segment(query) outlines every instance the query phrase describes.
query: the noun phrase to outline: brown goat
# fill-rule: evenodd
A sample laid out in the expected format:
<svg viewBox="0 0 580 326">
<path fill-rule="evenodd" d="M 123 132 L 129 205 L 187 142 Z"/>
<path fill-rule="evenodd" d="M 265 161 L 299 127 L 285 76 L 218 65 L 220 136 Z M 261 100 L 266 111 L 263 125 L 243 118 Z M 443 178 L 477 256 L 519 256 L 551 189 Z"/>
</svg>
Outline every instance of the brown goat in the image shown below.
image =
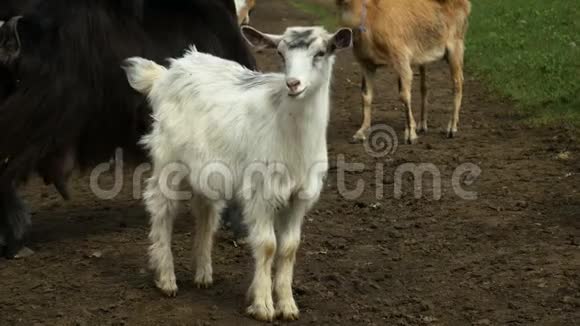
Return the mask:
<svg viewBox="0 0 580 326">
<path fill-rule="evenodd" d="M 405 143 L 414 144 L 417 139 L 416 124 L 411 107 L 411 90 L 413 75 L 411 65 L 419 65 L 421 77 L 422 110 L 419 131 L 427 132 L 427 89 L 425 64 L 445 58 L 449 64 L 454 85 L 454 104 L 453 113 L 447 129 L 447 135 L 452 138 L 456 133 L 462 99 L 464 42 L 471 5 L 469 0 L 336 0 L 340 15 L 341 24 L 354 29 L 354 53 L 363 70 L 362 91 L 362 110 L 363 120 L 362 125 L 352 139 L 356 142 L 365 140 L 371 124 L 371 107 L 373 98 L 374 78 L 377 68 L 386 65 L 391 65 L 398 75 L 400 97 L 406 108 Z"/>
</svg>

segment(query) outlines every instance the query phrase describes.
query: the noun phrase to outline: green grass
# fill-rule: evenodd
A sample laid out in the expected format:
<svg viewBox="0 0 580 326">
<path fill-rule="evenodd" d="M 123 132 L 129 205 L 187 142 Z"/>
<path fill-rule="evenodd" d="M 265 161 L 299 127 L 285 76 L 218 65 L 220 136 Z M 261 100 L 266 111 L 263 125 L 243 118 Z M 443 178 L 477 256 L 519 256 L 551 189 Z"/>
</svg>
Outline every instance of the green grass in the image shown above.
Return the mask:
<svg viewBox="0 0 580 326">
<path fill-rule="evenodd" d="M 318 18 L 319 24 L 320 24 L 329 30 L 335 29 L 337 25 L 337 20 L 336 15 L 332 8 L 306 0 L 290 0 L 291 4 L 298 9 L 304 12 L 312 15 Z"/>
<path fill-rule="evenodd" d="M 496 92 L 517 102 L 520 109 L 527 115 L 529 120 L 536 124 L 555 123 L 569 121 L 580 127 L 580 32 L 580 2 L 575 0 L 480 0 L 472 2 L 472 12 L 467 42 L 466 63 L 469 70 Z"/>
<path fill-rule="evenodd" d="M 524 114 L 529 122 L 540 125 L 567 122 L 580 127 L 580 0 L 473 0 L 469 30 L 467 38 L 466 69 L 497 94 L 515 101 L 520 112 Z M 319 18 L 321 23 L 331 29 L 335 28 L 337 23 L 334 11 L 325 6 L 306 0 L 288 0 L 296 7 Z"/>
</svg>

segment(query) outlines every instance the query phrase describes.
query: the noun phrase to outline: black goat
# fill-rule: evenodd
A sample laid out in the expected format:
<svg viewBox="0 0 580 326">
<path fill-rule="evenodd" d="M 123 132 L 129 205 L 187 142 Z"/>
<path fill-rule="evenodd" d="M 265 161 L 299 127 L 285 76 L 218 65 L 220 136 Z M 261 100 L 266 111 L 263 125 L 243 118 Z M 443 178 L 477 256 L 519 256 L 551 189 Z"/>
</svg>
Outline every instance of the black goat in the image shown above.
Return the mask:
<svg viewBox="0 0 580 326">
<path fill-rule="evenodd" d="M 68 198 L 67 180 L 74 168 L 87 168 L 99 162 L 107 161 L 118 146 L 137 160 L 145 159 L 136 143 L 149 126 L 149 108 L 145 99 L 130 88 L 120 67 L 125 58 L 135 56 L 147 57 L 157 61 L 180 55 L 191 43 L 201 51 L 239 62 L 251 69 L 255 69 L 255 60 L 240 34 L 233 0 L 4 0 L 0 7 L 0 89 L 0 254 L 11 258 L 22 246 L 31 217 L 15 191 L 34 172 L 38 173 L 47 184 L 54 184 L 64 198 Z"/>
</svg>

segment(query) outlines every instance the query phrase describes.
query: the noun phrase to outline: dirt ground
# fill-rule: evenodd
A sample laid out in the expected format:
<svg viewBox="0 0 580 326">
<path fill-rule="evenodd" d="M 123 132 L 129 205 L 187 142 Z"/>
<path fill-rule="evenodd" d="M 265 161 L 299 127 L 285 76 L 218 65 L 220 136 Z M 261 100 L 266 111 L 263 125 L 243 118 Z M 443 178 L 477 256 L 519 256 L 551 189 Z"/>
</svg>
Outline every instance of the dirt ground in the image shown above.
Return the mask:
<svg viewBox="0 0 580 326">
<path fill-rule="evenodd" d="M 415 146 L 400 145 L 393 154 L 377 158 L 368 154 L 363 145 L 348 143 L 359 125 L 359 90 L 360 72 L 350 52 L 339 54 L 333 86 L 333 109 L 329 137 L 331 160 L 364 164 L 364 170 L 342 172 L 342 163 L 334 163 L 322 198 L 306 220 L 295 276 L 295 294 L 302 315 L 296 325 L 574 325 L 580 321 L 580 147 L 574 133 L 564 128 L 530 129 L 512 113 L 512 104 L 489 95 L 475 80 L 467 77 L 459 137 L 449 141 L 440 131 L 447 125 L 452 101 L 448 71 L 444 63 L 430 66 L 431 106 L 431 129 Z M 244 315 L 245 293 L 251 279 L 252 263 L 248 248 L 234 246 L 230 231 L 219 232 L 214 253 L 215 286 L 204 290 L 195 289 L 190 266 L 191 224 L 186 215 L 177 223 L 174 250 L 180 292 L 176 298 L 165 298 L 156 290 L 146 266 L 148 219 L 140 201 L 133 199 L 129 176 L 122 194 L 113 200 L 98 200 L 90 190 L 88 176 L 74 181 L 74 201 L 62 202 L 53 190 L 34 182 L 26 188 L 26 197 L 34 212 L 31 248 L 37 253 L 25 259 L 10 261 L 0 260 L 0 325 L 259 325 Z M 374 123 L 390 125 L 402 139 L 404 117 L 396 92 L 396 79 L 389 69 L 381 71 L 374 108 Z M 297 11 L 283 0 L 259 1 L 253 20 L 255 26 L 271 32 L 281 32 L 285 26 L 314 24 L 313 18 Z M 432 163 L 441 173 L 441 199 L 433 199 L 432 180 L 426 177 L 422 198 L 414 198 L 412 180 L 408 174 L 402 179 L 403 196 L 395 196 L 396 169 L 406 163 Z M 461 187 L 478 194 L 475 200 L 462 199 L 452 186 L 452 173 L 464 163 L 473 163 L 481 169 L 481 175 L 459 177 Z M 259 64 L 266 69 L 277 69 L 278 59 L 274 53 L 258 54 Z M 338 189 L 352 189 L 364 180 L 365 190 L 357 199 L 346 199 Z M 375 193 L 382 188 L 382 199 Z"/>
</svg>

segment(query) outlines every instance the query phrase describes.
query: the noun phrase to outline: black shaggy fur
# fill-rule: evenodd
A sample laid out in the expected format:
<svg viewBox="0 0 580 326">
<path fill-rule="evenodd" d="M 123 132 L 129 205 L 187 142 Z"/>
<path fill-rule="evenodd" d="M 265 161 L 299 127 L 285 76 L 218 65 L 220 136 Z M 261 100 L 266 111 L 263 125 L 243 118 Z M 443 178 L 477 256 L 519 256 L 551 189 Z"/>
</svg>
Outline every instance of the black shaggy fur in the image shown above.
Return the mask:
<svg viewBox="0 0 580 326">
<path fill-rule="evenodd" d="M 255 69 L 255 62 L 239 31 L 233 0 L 2 0 L 0 7 L 0 20 L 7 22 L 0 28 L 0 251 L 4 245 L 10 248 L 8 255 L 12 254 L 23 238 L 23 232 L 18 231 L 28 226 L 28 216 L 14 189 L 36 171 L 49 184 L 54 184 L 61 194 L 67 199 L 66 181 L 74 167 L 87 168 L 109 159 L 117 147 L 124 148 L 126 154 L 140 160 L 144 158 L 136 143 L 149 126 L 149 108 L 145 99 L 130 88 L 120 66 L 126 57 L 139 56 L 162 62 L 167 58 L 181 55 L 190 44 L 195 44 L 198 50 L 236 61 L 251 69 Z"/>
<path fill-rule="evenodd" d="M 11 231 L 0 234 L 0 255 L 11 257 L 17 254 L 19 250 L 23 245 L 25 241 L 26 230 L 31 223 L 29 211 L 25 205 L 19 197 L 14 189 L 10 188 L 3 190 L 0 194 L 0 211 L 6 214 L 0 220 L 0 229 L 7 230 Z"/>
</svg>

